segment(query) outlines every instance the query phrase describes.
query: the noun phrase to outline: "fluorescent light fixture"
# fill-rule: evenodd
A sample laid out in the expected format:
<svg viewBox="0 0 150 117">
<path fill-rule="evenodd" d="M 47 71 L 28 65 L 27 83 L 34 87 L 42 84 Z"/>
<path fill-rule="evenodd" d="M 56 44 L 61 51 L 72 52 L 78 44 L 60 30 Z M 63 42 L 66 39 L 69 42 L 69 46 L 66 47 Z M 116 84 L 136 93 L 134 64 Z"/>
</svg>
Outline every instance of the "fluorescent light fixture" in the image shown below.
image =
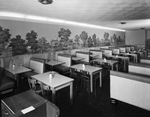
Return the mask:
<svg viewBox="0 0 150 117">
<path fill-rule="evenodd" d="M 26 16 L 23 14 L 10 12 L 0 12 L 0 16 L 7 17 L 22 18 L 24 18 Z"/>
<path fill-rule="evenodd" d="M 83 23 L 81 23 L 70 21 L 64 21 L 65 24 L 67 24 L 79 26 L 88 27 L 100 29 L 110 30 L 121 31 L 125 32 L 125 30 L 112 28 L 106 27 L 95 25 Z"/>
<path fill-rule="evenodd" d="M 33 20 L 46 21 L 47 21 L 47 18 L 45 17 L 36 16 L 32 15 L 28 15 L 24 18 L 28 19 Z"/>
<path fill-rule="evenodd" d="M 67 24 L 72 25 L 86 27 L 101 29 L 108 30 L 118 31 L 125 32 L 125 30 L 113 28 L 106 27 L 95 25 L 83 23 L 71 21 L 63 20 L 59 19 L 55 19 L 51 18 L 38 16 L 25 14 L 18 13 L 8 12 L 0 12 L 0 17 L 9 17 L 18 18 L 31 20 L 36 21 L 42 21 L 56 23 L 66 24 L 69 25 Z"/>
<path fill-rule="evenodd" d="M 48 18 L 47 22 L 48 21 L 49 22 L 60 23 L 64 23 L 66 21 L 64 20 L 58 19 Z"/>
</svg>

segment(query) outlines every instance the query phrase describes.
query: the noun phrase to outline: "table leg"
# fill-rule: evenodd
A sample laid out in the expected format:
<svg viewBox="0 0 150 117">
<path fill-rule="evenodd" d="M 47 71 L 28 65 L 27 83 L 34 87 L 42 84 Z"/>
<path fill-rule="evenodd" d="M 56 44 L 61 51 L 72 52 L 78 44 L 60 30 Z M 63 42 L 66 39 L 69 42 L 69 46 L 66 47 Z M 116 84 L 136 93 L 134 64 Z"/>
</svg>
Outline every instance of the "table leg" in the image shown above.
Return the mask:
<svg viewBox="0 0 150 117">
<path fill-rule="evenodd" d="M 126 71 L 126 60 L 124 58 L 124 67 L 123 71 Z"/>
<path fill-rule="evenodd" d="M 55 96 L 56 92 L 54 88 L 52 90 L 52 102 L 55 103 Z"/>
<path fill-rule="evenodd" d="M 138 63 L 138 59 L 136 55 L 135 60 L 136 58 L 136 63 Z"/>
<path fill-rule="evenodd" d="M 73 102 L 73 82 L 71 82 L 70 87 L 70 103 L 72 106 Z"/>
<path fill-rule="evenodd" d="M 50 71 L 53 71 L 53 65 L 50 66 L 50 68 L 51 66 Z"/>
<path fill-rule="evenodd" d="M 101 77 L 102 74 L 100 70 L 100 75 L 99 79 L 100 83 L 100 87 L 102 87 L 102 75 Z"/>
<path fill-rule="evenodd" d="M 116 71 L 118 71 L 118 62 L 116 65 Z"/>
<path fill-rule="evenodd" d="M 113 71 L 113 64 L 111 66 Z"/>
<path fill-rule="evenodd" d="M 14 76 L 16 80 L 16 83 L 18 89 L 19 87 L 19 77 L 18 79 L 17 74 L 14 75 L 16 76 Z"/>
<path fill-rule="evenodd" d="M 93 91 L 93 75 L 92 73 L 90 79 L 91 77 L 90 82 L 91 94 Z"/>
</svg>

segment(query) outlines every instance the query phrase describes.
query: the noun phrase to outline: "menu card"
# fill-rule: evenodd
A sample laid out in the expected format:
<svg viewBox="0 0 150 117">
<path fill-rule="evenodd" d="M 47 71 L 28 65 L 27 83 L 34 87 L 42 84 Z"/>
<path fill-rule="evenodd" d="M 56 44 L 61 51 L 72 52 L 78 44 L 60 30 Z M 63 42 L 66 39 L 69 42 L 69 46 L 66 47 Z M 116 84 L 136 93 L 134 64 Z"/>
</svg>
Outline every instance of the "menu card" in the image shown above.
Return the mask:
<svg viewBox="0 0 150 117">
<path fill-rule="evenodd" d="M 29 107 L 22 110 L 20 111 L 24 114 L 25 114 L 31 111 L 35 110 L 36 109 L 32 106 Z"/>
</svg>

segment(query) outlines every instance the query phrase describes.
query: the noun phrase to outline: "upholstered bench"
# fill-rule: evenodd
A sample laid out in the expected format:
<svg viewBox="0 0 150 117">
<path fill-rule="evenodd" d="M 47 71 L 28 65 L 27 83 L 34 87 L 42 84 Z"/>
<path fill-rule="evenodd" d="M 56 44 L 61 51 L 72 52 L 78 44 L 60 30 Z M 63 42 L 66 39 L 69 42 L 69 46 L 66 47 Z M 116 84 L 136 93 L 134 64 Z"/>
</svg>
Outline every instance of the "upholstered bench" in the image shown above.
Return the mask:
<svg viewBox="0 0 150 117">
<path fill-rule="evenodd" d="M 0 67 L 0 97 L 3 93 L 4 94 L 14 91 L 15 87 L 15 83 L 16 83 L 14 79 L 9 76 L 11 75 L 13 75 L 4 69 L 5 68 Z"/>
<path fill-rule="evenodd" d="M 28 78 L 32 76 L 37 74 L 45 72 L 44 71 L 45 66 L 44 68 L 45 60 L 45 59 L 38 58 L 32 57 L 31 56 L 29 63 L 29 68 L 33 70 L 32 71 L 26 72 L 22 74 L 22 76 Z M 26 65 L 26 67 L 27 67 L 27 66 Z"/>
<path fill-rule="evenodd" d="M 69 75 L 70 73 L 71 59 L 71 55 L 65 54 L 58 54 L 57 57 L 57 61 L 60 61 L 65 63 L 61 65 L 58 65 L 54 66 L 54 71 L 56 71 L 61 74 L 65 75 Z"/>
<path fill-rule="evenodd" d="M 141 59 L 141 63 L 149 64 L 150 66 L 150 59 L 143 58 L 145 59 Z"/>
<path fill-rule="evenodd" d="M 100 50 L 96 50 L 92 49 L 91 48 L 90 53 L 94 55 L 99 55 L 94 58 L 102 58 L 102 51 Z"/>
<path fill-rule="evenodd" d="M 150 92 L 150 77 L 146 75 L 142 75 L 134 73 L 125 73 L 113 71 L 111 71 L 110 74 L 110 97 L 113 99 L 117 100 L 133 105 L 150 111 Z"/>
<path fill-rule="evenodd" d="M 80 61 L 78 61 L 78 64 L 89 64 L 90 62 L 90 55 L 91 53 L 90 52 L 76 51 L 75 56 L 76 54 L 76 57 L 84 58 Z"/>
<path fill-rule="evenodd" d="M 129 66 L 129 72 L 135 73 L 139 74 L 148 75 L 150 76 L 150 65 L 149 64 L 139 63 L 130 63 Z"/>
</svg>

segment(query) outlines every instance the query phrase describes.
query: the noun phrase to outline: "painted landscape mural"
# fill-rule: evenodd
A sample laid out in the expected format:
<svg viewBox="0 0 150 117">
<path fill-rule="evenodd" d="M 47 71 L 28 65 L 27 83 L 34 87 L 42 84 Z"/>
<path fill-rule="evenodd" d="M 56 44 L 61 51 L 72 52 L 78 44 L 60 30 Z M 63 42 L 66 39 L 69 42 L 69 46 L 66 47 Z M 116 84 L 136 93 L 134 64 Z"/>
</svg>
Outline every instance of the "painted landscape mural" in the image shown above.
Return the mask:
<svg viewBox="0 0 150 117">
<path fill-rule="evenodd" d="M 54 51 L 64 50 L 81 48 L 96 47 L 106 46 L 115 45 L 120 45 L 125 44 L 125 36 L 121 36 L 116 34 L 115 32 L 110 34 L 109 31 L 103 31 L 103 32 L 102 37 L 98 37 L 96 33 L 90 34 L 86 30 L 82 30 L 79 34 L 74 34 L 74 37 L 71 37 L 72 33 L 73 33 L 71 29 L 67 27 L 68 28 L 61 26 L 59 29 L 56 33 L 55 36 L 55 38 L 49 39 L 47 39 L 44 35 L 40 37 L 38 37 L 38 33 L 35 28 L 33 31 L 32 29 L 27 32 L 24 32 L 25 34 L 24 38 L 21 34 L 19 34 L 17 35 L 12 37 L 11 30 L 11 29 L 5 27 L 0 24 L 0 54 L 4 53 L 11 54 L 12 54 L 12 56 L 24 54 L 29 53 L 41 53 L 50 51 L 52 49 L 56 50 Z M 102 32 L 102 31 L 100 32 L 101 34 Z"/>
</svg>

